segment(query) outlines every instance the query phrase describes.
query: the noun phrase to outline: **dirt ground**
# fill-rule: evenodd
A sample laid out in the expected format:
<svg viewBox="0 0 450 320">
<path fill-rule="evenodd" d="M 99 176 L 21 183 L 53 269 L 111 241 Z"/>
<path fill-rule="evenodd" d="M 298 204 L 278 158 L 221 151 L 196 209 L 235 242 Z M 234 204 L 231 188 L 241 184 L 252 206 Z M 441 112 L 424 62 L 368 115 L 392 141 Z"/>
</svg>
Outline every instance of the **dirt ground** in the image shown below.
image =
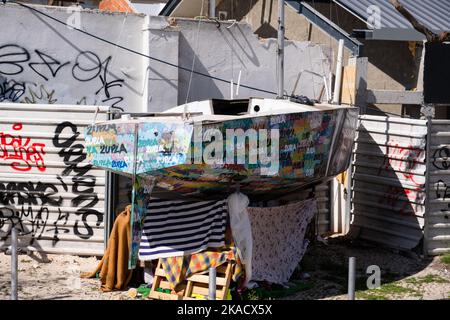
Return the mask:
<svg viewBox="0 0 450 320">
<path fill-rule="evenodd" d="M 352 256 L 356 257 L 357 272 L 356 293 L 356 299 L 450 299 L 450 258 L 435 257 L 427 260 L 421 259 L 413 254 L 404 254 L 365 243 L 332 239 L 327 245 L 320 243 L 311 245 L 298 269 L 293 275 L 293 279 L 299 279 L 307 285 L 303 290 L 283 299 L 347 299 L 347 265 L 348 257 Z M 120 292 L 104 293 L 99 290 L 99 279 L 80 279 L 80 273 L 94 270 L 99 261 L 96 257 L 84 257 L 65 255 L 36 255 L 32 256 L 21 254 L 19 258 L 19 299 L 75 299 L 116 300 L 131 299 L 125 291 Z M 0 300 L 9 299 L 10 295 L 10 256 L 0 252 Z M 366 281 L 369 276 L 365 271 L 369 265 L 375 265 L 379 267 L 381 272 L 381 287 L 374 289 L 367 289 Z"/>
</svg>

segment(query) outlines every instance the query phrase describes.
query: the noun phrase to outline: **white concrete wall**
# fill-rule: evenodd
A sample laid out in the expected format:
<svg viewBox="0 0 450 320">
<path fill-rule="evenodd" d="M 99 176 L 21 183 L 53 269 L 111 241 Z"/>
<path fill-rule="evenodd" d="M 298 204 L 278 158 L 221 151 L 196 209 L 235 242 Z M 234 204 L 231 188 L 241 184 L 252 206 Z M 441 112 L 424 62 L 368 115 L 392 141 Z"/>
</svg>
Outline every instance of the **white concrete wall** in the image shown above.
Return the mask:
<svg viewBox="0 0 450 320">
<path fill-rule="evenodd" d="M 125 51 L 114 46 L 106 44 L 65 26 L 25 8 L 12 4 L 0 5 L 0 100 L 9 100 L 13 102 L 103 105 L 115 106 L 134 111 L 143 111 L 147 96 L 145 83 L 147 59 Z M 96 11 L 68 12 L 66 8 L 36 6 L 36 8 L 55 18 L 76 25 L 78 21 L 81 28 L 108 40 L 125 46 L 142 53 L 144 47 L 143 34 L 144 16 L 106 13 L 100 13 Z"/>
<path fill-rule="evenodd" d="M 199 75 L 193 74 L 189 90 L 190 72 L 153 60 L 100 41 L 65 26 L 25 8 L 12 4 L 0 4 L 0 101 L 30 103 L 82 104 L 116 106 L 131 112 L 146 112 L 161 111 L 185 102 L 213 98 L 230 98 L 230 84 Z M 165 17 L 148 17 L 136 14 L 106 13 L 90 10 L 71 12 L 66 8 L 36 6 L 35 8 L 65 22 L 77 25 L 86 31 L 130 49 L 186 68 L 237 83 L 241 71 L 241 84 L 276 92 L 276 43 L 274 39 L 260 40 L 253 33 L 249 25 L 241 23 L 233 25 L 221 21 L 219 28 L 215 22 L 186 19 L 169 20 Z M 287 94 L 303 95 L 318 99 L 323 89 L 322 78 L 305 70 L 321 75 L 328 75 L 330 68 L 329 50 L 324 47 L 306 42 L 286 41 L 286 72 L 285 81 Z M 274 95 L 241 87 L 235 98 L 262 97 L 273 97 Z"/>
<path fill-rule="evenodd" d="M 179 42 L 177 48 L 179 52 L 178 65 L 191 70 L 195 55 L 194 70 L 209 75 L 237 83 L 239 74 L 241 71 L 241 83 L 249 86 L 274 92 L 277 92 L 276 67 L 276 53 L 277 47 L 275 39 L 259 40 L 248 24 L 240 23 L 230 27 L 231 23 L 221 22 L 219 29 L 215 22 L 204 21 L 200 22 L 189 19 L 176 19 L 169 25 L 165 17 L 151 17 L 150 24 L 151 34 L 159 34 L 158 41 L 151 41 L 150 53 L 166 56 L 171 62 L 175 61 L 170 51 L 176 48 L 171 40 L 174 32 L 179 32 Z M 305 95 L 311 98 L 319 98 L 323 85 L 322 78 L 308 71 L 328 76 L 330 68 L 329 48 L 307 42 L 286 41 L 285 66 L 285 90 L 287 94 Z M 164 66 L 159 63 L 152 62 L 151 70 L 159 70 L 160 79 L 156 73 L 149 83 L 150 99 L 161 94 L 166 96 L 161 105 L 154 100 L 149 101 L 149 109 L 153 111 L 160 111 L 175 104 L 173 95 L 177 94 L 177 104 L 211 98 L 230 98 L 230 83 L 226 83 L 199 75 L 193 73 L 191 85 L 189 90 L 190 71 L 178 70 L 178 87 L 166 88 L 160 93 L 158 87 L 164 78 L 167 80 L 174 79 L 173 68 Z M 241 87 L 238 96 L 234 95 L 235 98 L 259 97 L 274 97 L 274 95 Z"/>
</svg>

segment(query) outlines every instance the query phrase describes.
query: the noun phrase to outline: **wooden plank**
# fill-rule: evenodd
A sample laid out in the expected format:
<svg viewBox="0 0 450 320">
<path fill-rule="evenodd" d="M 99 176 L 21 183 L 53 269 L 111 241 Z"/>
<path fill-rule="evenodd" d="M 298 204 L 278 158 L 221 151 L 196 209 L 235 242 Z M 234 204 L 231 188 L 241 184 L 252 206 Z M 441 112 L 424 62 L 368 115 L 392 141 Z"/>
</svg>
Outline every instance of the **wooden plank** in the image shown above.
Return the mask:
<svg viewBox="0 0 450 320">
<path fill-rule="evenodd" d="M 192 281 L 188 281 L 188 282 L 185 292 L 185 297 L 191 297 L 193 288 L 193 283 Z"/>
<path fill-rule="evenodd" d="M 163 277 L 155 275 L 154 280 L 152 286 L 151 292 L 156 292 L 156 289 L 159 288 L 162 278 Z M 158 262 L 155 274 L 160 268 L 161 266 L 161 263 L 159 259 Z"/>
<path fill-rule="evenodd" d="M 230 262 L 227 264 L 227 268 L 225 274 L 225 284 L 220 292 L 220 296 L 221 300 L 226 300 L 228 291 L 230 285 L 232 274 L 232 265 Z"/>
<path fill-rule="evenodd" d="M 355 105 L 356 97 L 356 66 L 345 66 L 343 69 L 343 73 L 341 93 L 341 104 Z"/>
<path fill-rule="evenodd" d="M 162 268 L 158 268 L 158 266 L 155 271 L 155 276 L 159 276 L 164 277 L 165 280 L 165 273 L 163 269 Z"/>
<path fill-rule="evenodd" d="M 367 103 L 372 104 L 414 104 L 421 105 L 423 102 L 423 91 L 405 91 L 383 90 L 367 90 Z"/>
<path fill-rule="evenodd" d="M 209 284 L 209 275 L 205 275 L 195 274 L 191 276 L 186 279 L 190 281 L 202 283 Z M 222 286 L 226 285 L 226 278 L 222 277 L 216 277 L 216 284 Z"/>
<path fill-rule="evenodd" d="M 164 289 L 168 289 L 172 290 L 172 289 L 169 283 L 168 282 L 163 280 L 164 281 L 160 281 L 159 286 L 158 286 L 154 289 L 160 288 Z"/>
<path fill-rule="evenodd" d="M 192 294 L 198 294 L 203 295 L 207 297 L 209 296 L 209 288 L 207 287 L 201 286 L 198 284 L 196 284 L 194 283 Z M 222 292 L 224 291 L 223 288 L 219 289 L 220 288 L 217 288 L 216 293 L 216 300 L 222 300 L 221 297 L 223 297 L 224 293 Z"/>
</svg>

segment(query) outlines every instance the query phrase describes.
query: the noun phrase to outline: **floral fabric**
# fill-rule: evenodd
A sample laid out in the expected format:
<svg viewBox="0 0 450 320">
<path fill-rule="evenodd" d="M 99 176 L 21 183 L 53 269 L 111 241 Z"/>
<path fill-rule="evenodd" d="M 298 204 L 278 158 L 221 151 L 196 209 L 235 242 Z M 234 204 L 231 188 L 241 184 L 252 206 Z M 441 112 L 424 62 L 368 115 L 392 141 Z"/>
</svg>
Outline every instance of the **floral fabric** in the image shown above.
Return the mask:
<svg viewBox="0 0 450 320">
<path fill-rule="evenodd" d="M 266 281 L 280 284 L 288 282 L 292 274 L 304 255 L 307 247 L 308 241 L 304 239 L 307 227 L 317 211 L 317 204 L 315 199 L 311 199 L 283 206 L 262 208 L 256 207 L 249 207 L 248 212 L 252 229 L 253 246 L 252 265 L 252 281 Z"/>
</svg>

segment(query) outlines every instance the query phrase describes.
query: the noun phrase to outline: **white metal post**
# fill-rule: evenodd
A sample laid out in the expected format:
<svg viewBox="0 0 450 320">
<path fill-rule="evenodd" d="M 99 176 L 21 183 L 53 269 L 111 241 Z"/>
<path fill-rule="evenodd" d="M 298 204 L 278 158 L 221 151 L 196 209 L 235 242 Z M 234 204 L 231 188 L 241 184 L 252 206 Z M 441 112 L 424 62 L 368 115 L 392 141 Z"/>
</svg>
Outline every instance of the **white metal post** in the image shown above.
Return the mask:
<svg viewBox="0 0 450 320">
<path fill-rule="evenodd" d="M 333 103 L 338 104 L 340 103 L 340 98 L 342 82 L 342 76 L 343 60 L 344 40 L 340 38 L 339 42 L 338 53 L 337 57 L 336 72 L 334 91 L 333 99 Z"/>
<path fill-rule="evenodd" d="M 348 280 L 348 299 L 351 300 L 355 300 L 355 278 L 356 268 L 355 257 L 350 257 L 349 260 Z"/>
<path fill-rule="evenodd" d="M 278 3 L 278 48 L 277 57 L 278 57 L 277 61 L 278 79 L 278 83 L 277 98 L 282 99 L 284 96 L 284 47 L 285 29 L 284 22 L 285 18 L 284 7 L 284 0 L 279 0 Z"/>
<path fill-rule="evenodd" d="M 12 220 L 11 239 L 11 300 L 17 300 L 18 298 L 18 293 L 17 291 L 18 283 L 18 232 L 14 222 Z"/>
<path fill-rule="evenodd" d="M 211 300 L 216 300 L 216 268 L 212 267 L 209 270 L 209 295 L 208 299 Z"/>
</svg>

